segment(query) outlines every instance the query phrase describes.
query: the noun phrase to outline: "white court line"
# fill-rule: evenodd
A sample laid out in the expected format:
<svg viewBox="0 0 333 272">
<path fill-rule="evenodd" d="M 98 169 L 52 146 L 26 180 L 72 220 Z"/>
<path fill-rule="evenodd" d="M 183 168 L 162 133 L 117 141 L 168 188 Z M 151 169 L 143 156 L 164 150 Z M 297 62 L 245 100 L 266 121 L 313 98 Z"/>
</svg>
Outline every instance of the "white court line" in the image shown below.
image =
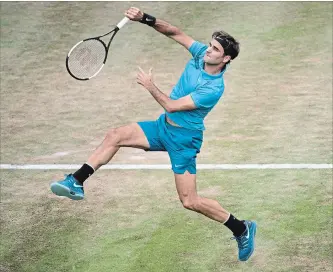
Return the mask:
<svg viewBox="0 0 333 272">
<path fill-rule="evenodd" d="M 247 169 L 333 169 L 333 164 L 198 164 L 196 169 L 217 169 L 224 170 Z M 0 164 L 0 169 L 15 170 L 65 170 L 78 169 L 83 165 L 75 164 L 11 164 Z M 171 169 L 171 165 L 167 164 L 156 164 L 152 165 L 142 164 L 109 164 L 101 167 L 100 169 L 110 169 L 131 170 L 146 169 L 150 170 L 153 169 L 162 170 L 167 169 Z"/>
</svg>

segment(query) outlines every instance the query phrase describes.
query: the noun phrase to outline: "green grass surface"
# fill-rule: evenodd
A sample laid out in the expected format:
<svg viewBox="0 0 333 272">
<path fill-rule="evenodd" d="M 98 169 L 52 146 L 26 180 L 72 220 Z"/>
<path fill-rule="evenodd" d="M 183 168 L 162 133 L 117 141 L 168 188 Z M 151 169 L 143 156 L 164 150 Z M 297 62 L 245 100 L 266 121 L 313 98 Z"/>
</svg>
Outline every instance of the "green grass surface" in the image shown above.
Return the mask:
<svg viewBox="0 0 333 272">
<path fill-rule="evenodd" d="M 231 233 L 220 224 L 183 208 L 177 197 L 171 175 L 164 171 L 110 171 L 104 170 L 95 175 L 87 185 L 85 201 L 75 202 L 53 196 L 49 190 L 49 181 L 61 173 L 49 171 L 22 172 L 18 171 L 3 171 L 2 200 L 3 213 L 1 245 L 1 262 L 8 271 L 193 271 L 297 271 L 330 271 L 332 250 L 331 232 L 332 218 L 332 187 L 330 170 L 299 170 L 203 171 L 198 175 L 198 190 L 201 195 L 216 199 L 227 209 L 232 211 L 237 217 L 255 219 L 258 224 L 257 246 L 255 254 L 251 260 L 245 264 L 237 261 L 237 249 L 235 241 L 229 240 Z"/>
</svg>

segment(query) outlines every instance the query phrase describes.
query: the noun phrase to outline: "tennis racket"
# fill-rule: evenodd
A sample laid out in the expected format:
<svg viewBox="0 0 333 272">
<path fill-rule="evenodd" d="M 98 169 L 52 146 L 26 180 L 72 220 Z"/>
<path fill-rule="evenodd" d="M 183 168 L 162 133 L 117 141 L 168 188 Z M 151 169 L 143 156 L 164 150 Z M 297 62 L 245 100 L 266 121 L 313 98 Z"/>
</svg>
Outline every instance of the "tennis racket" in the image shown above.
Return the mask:
<svg viewBox="0 0 333 272">
<path fill-rule="evenodd" d="M 108 54 L 111 43 L 116 34 L 129 20 L 129 18 L 125 17 L 118 23 L 114 29 L 107 33 L 103 35 L 96 37 L 86 39 L 79 42 L 71 48 L 67 56 L 66 61 L 66 67 L 69 74 L 74 78 L 78 80 L 88 80 L 96 76 L 102 69 L 107 59 Z M 112 35 L 107 45 L 101 38 L 106 36 L 110 34 Z"/>
</svg>

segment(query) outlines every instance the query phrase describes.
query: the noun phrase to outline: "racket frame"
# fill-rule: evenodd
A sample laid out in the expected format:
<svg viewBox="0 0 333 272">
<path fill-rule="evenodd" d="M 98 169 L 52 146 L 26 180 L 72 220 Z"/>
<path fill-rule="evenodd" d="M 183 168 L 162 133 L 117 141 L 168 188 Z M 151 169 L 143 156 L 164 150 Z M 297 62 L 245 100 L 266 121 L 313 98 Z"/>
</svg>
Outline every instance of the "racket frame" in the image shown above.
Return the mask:
<svg viewBox="0 0 333 272">
<path fill-rule="evenodd" d="M 107 59 L 110 46 L 113 39 L 116 34 L 120 29 L 122 27 L 130 20 L 126 17 L 125 17 L 118 23 L 114 29 L 107 33 L 103 35 L 82 40 L 73 46 L 67 55 L 66 60 L 66 68 L 69 74 L 75 79 L 83 81 L 88 80 L 94 77 L 101 71 L 104 66 Z M 80 44 L 89 40 L 97 40 L 103 44 L 105 51 L 105 57 L 103 63 L 97 72 L 93 75 L 87 78 L 79 78 L 72 73 L 69 68 L 68 63 L 70 56 L 71 52 Z M 114 32 L 111 37 L 108 43 L 108 45 L 106 45 L 104 41 L 99 38 L 101 38 L 108 35 L 112 33 L 113 32 Z"/>
</svg>

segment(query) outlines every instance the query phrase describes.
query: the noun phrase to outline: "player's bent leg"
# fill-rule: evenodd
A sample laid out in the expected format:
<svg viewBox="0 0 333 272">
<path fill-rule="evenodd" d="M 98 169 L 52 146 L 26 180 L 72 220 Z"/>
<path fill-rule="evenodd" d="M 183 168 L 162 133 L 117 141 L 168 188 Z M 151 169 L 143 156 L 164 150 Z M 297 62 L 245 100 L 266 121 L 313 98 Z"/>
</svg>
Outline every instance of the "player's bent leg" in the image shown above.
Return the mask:
<svg viewBox="0 0 333 272">
<path fill-rule="evenodd" d="M 216 221 L 223 223 L 228 219 L 229 213 L 221 207 L 221 206 L 217 201 L 199 196 L 196 189 L 196 174 L 191 174 L 187 171 L 183 174 L 175 174 L 175 181 L 178 194 L 180 200 L 185 208 L 195 211 L 204 215 Z"/>
<path fill-rule="evenodd" d="M 104 164 L 108 163 L 119 149 L 121 147 L 133 147 L 147 150 L 150 146 L 148 141 L 142 129 L 138 124 L 134 123 L 129 125 L 109 130 L 106 135 L 104 140 L 97 148 L 89 158 L 86 164 L 83 165 L 78 171 L 73 174 L 66 175 L 64 180 L 51 183 L 51 191 L 58 196 L 64 196 L 74 200 L 80 200 L 84 198 L 84 193 L 83 182 L 95 171 Z"/>
<path fill-rule="evenodd" d="M 240 221 L 224 209 L 221 206 L 217 201 L 199 196 L 196 189 L 196 175 L 187 171 L 183 174 L 175 174 L 175 178 L 176 186 L 180 201 L 183 203 L 184 208 L 195 211 L 204 215 L 211 219 L 222 223 L 234 233 L 234 238 L 237 242 L 238 248 L 238 257 L 240 261 L 246 261 L 250 258 L 254 251 L 255 245 L 255 238 L 257 226 L 256 222 L 247 220 L 243 221 Z"/>
<path fill-rule="evenodd" d="M 149 149 L 149 143 L 143 131 L 137 123 L 133 123 L 128 125 L 116 128 L 113 128 L 108 131 L 103 141 L 97 148 L 89 158 L 87 162 L 90 165 L 96 170 L 109 162 L 119 149 L 121 147 L 131 147 L 143 149 Z"/>
</svg>

